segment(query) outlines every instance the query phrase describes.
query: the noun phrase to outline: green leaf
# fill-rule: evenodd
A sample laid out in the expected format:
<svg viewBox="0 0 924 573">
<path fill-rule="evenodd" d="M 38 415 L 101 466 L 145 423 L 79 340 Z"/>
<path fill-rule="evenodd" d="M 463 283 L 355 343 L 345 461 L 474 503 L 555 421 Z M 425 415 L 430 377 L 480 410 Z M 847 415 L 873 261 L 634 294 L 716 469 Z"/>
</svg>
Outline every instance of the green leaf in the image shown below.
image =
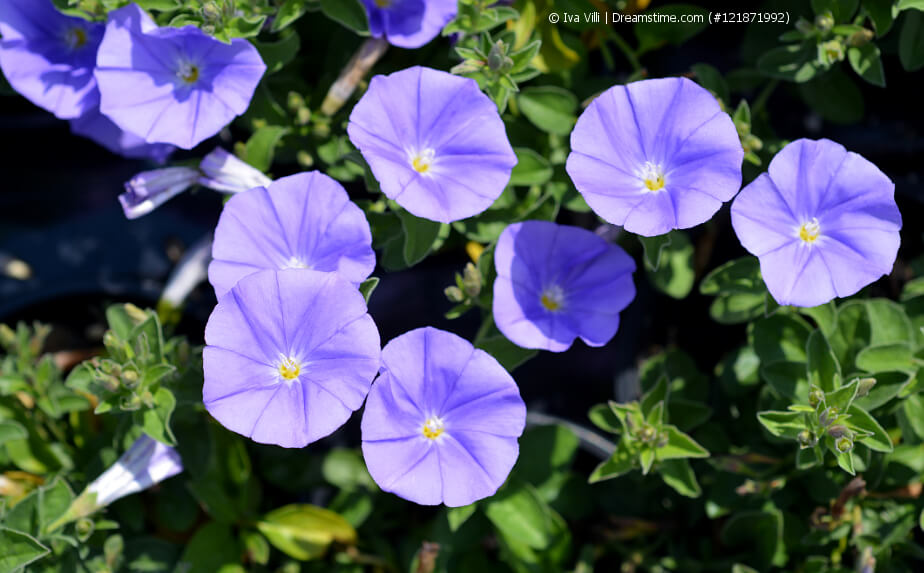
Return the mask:
<svg viewBox="0 0 924 573">
<path fill-rule="evenodd" d="M 866 309 L 870 326 L 870 345 L 879 345 L 904 342 L 909 343 L 915 340 L 910 320 L 901 305 L 887 299 L 872 299 L 865 302 Z"/>
<path fill-rule="evenodd" d="M 620 433 L 622 429 L 618 417 L 614 414 L 612 409 L 606 404 L 599 404 L 592 407 L 589 412 L 588 416 L 592 423 L 599 428 L 612 433 Z"/>
<path fill-rule="evenodd" d="M 0 526 L 0 565 L 0 573 L 12 573 L 21 569 L 48 554 L 50 550 L 33 537 L 25 533 Z"/>
<path fill-rule="evenodd" d="M 694 498 L 698 497 L 703 493 L 696 479 L 696 477 L 688 460 L 684 459 L 676 459 L 674 460 L 667 460 L 663 462 L 657 467 L 657 471 L 661 476 L 664 482 L 680 494 L 687 497 Z"/>
<path fill-rule="evenodd" d="M 637 458 L 629 450 L 626 444 L 626 439 L 621 439 L 616 450 L 610 458 L 599 464 L 591 474 L 588 479 L 589 483 L 594 483 L 618 477 L 636 468 L 637 466 Z"/>
<path fill-rule="evenodd" d="M 919 527 L 920 529 L 924 530 L 924 510 L 922 510 L 922 511 L 919 518 Z"/>
<path fill-rule="evenodd" d="M 266 125 L 256 130 L 246 143 L 243 160 L 259 170 L 265 172 L 271 167 L 275 155 L 275 151 L 284 136 L 288 134 L 290 128 L 271 125 Z"/>
<path fill-rule="evenodd" d="M 638 54 L 642 54 L 667 44 L 680 45 L 704 30 L 709 24 L 709 12 L 704 8 L 689 4 L 671 4 L 645 12 L 647 13 L 663 15 L 667 17 L 657 22 L 643 22 L 635 24 L 634 31 L 639 43 Z M 690 18 L 690 16 L 699 16 L 699 18 Z"/>
<path fill-rule="evenodd" d="M 836 23 L 842 23 L 848 21 L 856 11 L 858 6 L 858 0 L 811 0 L 813 10 L 817 16 L 830 11 Z"/>
<path fill-rule="evenodd" d="M 367 304 L 380 281 L 379 277 L 370 277 L 361 283 L 359 287 L 359 291 L 363 296 Z"/>
<path fill-rule="evenodd" d="M 564 480 L 577 452 L 579 441 L 574 432 L 562 425 L 554 424 L 537 426 L 530 429 L 520 438 L 520 455 L 513 471 L 517 478 L 533 485 L 541 497 L 549 503 L 557 498 Z"/>
<path fill-rule="evenodd" d="M 521 482 L 508 482 L 507 486 L 500 492 L 487 500 L 484 506 L 484 514 L 504 536 L 520 541 L 533 549 L 546 549 L 552 541 L 548 520 L 548 507 L 531 485 Z"/>
<path fill-rule="evenodd" d="M 762 364 L 770 364 L 774 362 L 786 360 L 797 362 L 805 362 L 807 342 L 811 330 L 805 322 L 796 316 L 792 315 L 776 314 L 753 323 L 752 327 L 751 336 L 755 350 L 760 358 Z"/>
<path fill-rule="evenodd" d="M 28 432 L 26 428 L 18 422 L 11 420 L 0 420 L 0 447 L 5 442 L 13 440 L 20 440 L 28 438 Z"/>
<path fill-rule="evenodd" d="M 640 404 L 641 411 L 643 416 L 647 417 L 657 405 L 667 402 L 669 391 L 669 383 L 666 375 L 662 375 L 658 380 L 654 387 L 647 391 L 642 397 Z"/>
<path fill-rule="evenodd" d="M 758 419 L 762 426 L 773 435 L 780 438 L 797 439 L 799 434 L 806 429 L 805 414 L 798 412 L 764 411 L 758 413 Z"/>
<path fill-rule="evenodd" d="M 200 527 L 188 542 L 178 564 L 178 570 L 195 571 L 219 571 L 223 566 L 237 564 L 240 558 L 240 550 L 229 525 L 216 522 L 211 522 Z"/>
<path fill-rule="evenodd" d="M 865 410 L 856 405 L 851 405 L 847 412 L 850 416 L 847 422 L 847 426 L 872 435 L 860 439 L 860 442 L 875 451 L 888 453 L 893 451 L 894 447 L 888 434 L 876 420 Z"/>
<path fill-rule="evenodd" d="M 465 506 L 447 508 L 447 519 L 449 523 L 450 530 L 454 533 L 474 514 L 478 507 L 475 503 Z"/>
<path fill-rule="evenodd" d="M 892 25 L 894 20 L 893 7 L 893 0 L 862 0 L 862 6 L 872 22 L 876 32 L 876 37 L 882 37 L 888 32 Z"/>
<path fill-rule="evenodd" d="M 350 524 L 339 515 L 333 512 L 316 506 L 304 504 L 291 504 L 272 511 L 257 522 L 257 527 L 266 537 L 273 546 L 295 559 L 305 561 L 319 558 L 325 554 L 329 546 L 335 542 L 347 545 L 356 544 L 357 537 L 356 532 Z"/>
<path fill-rule="evenodd" d="M 250 15 L 248 16 L 240 16 L 234 17 L 223 26 L 220 30 L 216 32 L 215 37 L 223 41 L 228 43 L 234 38 L 249 38 L 257 36 L 262 29 L 267 16 L 265 15 Z"/>
<path fill-rule="evenodd" d="M 693 287 L 695 280 L 695 275 L 693 262 L 694 248 L 686 234 L 681 231 L 671 231 L 669 244 L 662 248 L 659 264 L 656 268 L 649 265 L 646 258 L 646 269 L 648 278 L 658 290 L 676 299 L 683 299 L 689 294 Z"/>
<path fill-rule="evenodd" d="M 824 335 L 819 329 L 811 333 L 808 339 L 806 351 L 807 359 L 807 369 L 808 383 L 818 387 L 824 391 L 831 391 L 840 386 L 841 376 L 840 366 L 834 353 Z"/>
<path fill-rule="evenodd" d="M 905 12 L 899 38 L 899 58 L 905 70 L 910 71 L 915 71 L 924 67 L 924 13 L 915 10 Z"/>
<path fill-rule="evenodd" d="M 849 61 L 853 70 L 865 80 L 870 83 L 881 87 L 885 87 L 885 77 L 879 49 L 874 43 L 870 42 L 859 47 L 853 47 L 849 48 L 847 53 Z"/>
<path fill-rule="evenodd" d="M 378 489 L 374 481 L 368 472 L 361 456 L 357 450 L 341 448 L 335 448 L 325 455 L 321 468 L 324 479 L 329 483 L 343 489 L 350 490 L 362 487 L 374 491 Z"/>
<path fill-rule="evenodd" d="M 899 0 L 896 6 L 897 11 L 902 11 L 911 9 L 920 11 L 924 11 L 924 0 Z"/>
<path fill-rule="evenodd" d="M 39 488 L 39 495 L 37 507 L 39 524 L 43 532 L 47 530 L 48 526 L 52 524 L 66 513 L 74 498 L 74 495 L 67 483 L 63 479 L 59 478 L 54 480 L 51 484 Z"/>
<path fill-rule="evenodd" d="M 894 372 L 882 372 L 869 375 L 876 380 L 875 386 L 870 390 L 867 396 L 856 398 L 855 404 L 869 411 L 880 407 L 886 404 L 901 393 L 916 378 L 908 373 Z"/>
<path fill-rule="evenodd" d="M 337 22 L 361 35 L 368 35 L 368 21 L 365 9 L 359 0 L 320 0 L 321 11 L 329 18 Z"/>
<path fill-rule="evenodd" d="M 287 27 L 305 14 L 308 10 L 309 0 L 286 0 L 278 11 L 273 23 L 271 31 L 275 33 Z"/>
<path fill-rule="evenodd" d="M 509 184 L 523 186 L 541 185 L 549 181 L 553 172 L 552 168 L 548 160 L 537 152 L 531 149 L 522 147 L 514 148 L 519 163 L 513 168 Z"/>
<path fill-rule="evenodd" d="M 900 371 L 907 371 L 912 368 L 912 351 L 908 343 L 889 343 L 891 344 L 874 345 L 863 349 L 856 355 L 856 366 L 867 372 Z"/>
<path fill-rule="evenodd" d="M 799 86 L 799 90 L 806 103 L 826 120 L 839 124 L 847 124 L 854 123 L 862 119 L 864 112 L 864 102 L 862 94 L 853 79 L 839 68 L 833 68 L 827 72 L 817 76 Z"/>
<path fill-rule="evenodd" d="M 835 407 L 841 413 L 845 413 L 852 404 L 856 396 L 858 389 L 858 381 L 854 380 L 849 384 L 844 386 L 834 391 L 826 393 L 824 403 L 825 407 Z"/>
<path fill-rule="evenodd" d="M 816 55 L 815 43 L 806 42 L 802 44 L 777 47 L 767 52 L 758 60 L 757 65 L 758 70 L 767 76 L 799 83 L 809 82 L 819 71 Z"/>
<path fill-rule="evenodd" d="M 724 544 L 732 548 L 748 548 L 752 550 L 754 563 L 759 571 L 766 571 L 772 569 L 771 564 L 775 564 L 785 552 L 785 546 L 783 542 L 783 515 L 776 509 L 769 511 L 745 511 L 734 514 L 725 523 L 721 531 L 721 539 Z"/>
<path fill-rule="evenodd" d="M 299 37 L 297 33 L 290 33 L 278 41 L 270 43 L 266 43 L 254 41 L 253 43 L 258 50 L 267 68 L 266 75 L 273 74 L 281 70 L 296 57 L 301 46 Z"/>
<path fill-rule="evenodd" d="M 497 335 L 484 338 L 477 343 L 476 347 L 485 351 L 496 359 L 507 371 L 511 372 L 519 366 L 539 354 L 537 350 L 523 348 L 518 346 L 502 335 Z"/>
<path fill-rule="evenodd" d="M 676 426 L 666 424 L 663 428 L 667 435 L 667 441 L 666 445 L 656 448 L 656 458 L 660 461 L 673 459 L 692 458 L 700 458 L 709 456 L 709 452 L 689 436 L 679 430 Z"/>
<path fill-rule="evenodd" d="M 666 234 L 650 237 L 639 235 L 638 238 L 643 247 L 646 268 L 659 269 L 661 262 L 662 251 L 670 245 L 673 237 L 671 233 Z"/>
<path fill-rule="evenodd" d="M 414 216 L 405 210 L 401 209 L 397 211 L 404 233 L 403 258 L 407 266 L 413 266 L 422 261 L 434 248 L 439 238 L 443 224 Z"/>
<path fill-rule="evenodd" d="M 156 392 L 154 396 L 155 407 L 138 413 L 141 417 L 141 424 L 145 433 L 151 437 L 165 444 L 172 446 L 176 446 L 176 439 L 170 426 L 171 417 L 176 405 L 176 399 L 172 392 L 161 386 Z"/>
<path fill-rule="evenodd" d="M 524 116 L 540 130 L 557 135 L 569 135 L 576 121 L 575 110 L 578 103 L 577 99 L 570 91 L 554 86 L 544 86 L 527 88 L 518 94 L 517 101 Z"/>
<path fill-rule="evenodd" d="M 734 324 L 746 322 L 767 314 L 769 296 L 765 293 L 761 294 L 738 293 L 719 295 L 710 306 L 710 317 L 721 324 Z"/>
<path fill-rule="evenodd" d="M 714 67 L 705 63 L 700 63 L 692 65 L 691 68 L 697 81 L 701 86 L 709 90 L 719 98 L 725 102 L 729 102 L 729 89 L 727 84 L 721 73 Z"/>
</svg>

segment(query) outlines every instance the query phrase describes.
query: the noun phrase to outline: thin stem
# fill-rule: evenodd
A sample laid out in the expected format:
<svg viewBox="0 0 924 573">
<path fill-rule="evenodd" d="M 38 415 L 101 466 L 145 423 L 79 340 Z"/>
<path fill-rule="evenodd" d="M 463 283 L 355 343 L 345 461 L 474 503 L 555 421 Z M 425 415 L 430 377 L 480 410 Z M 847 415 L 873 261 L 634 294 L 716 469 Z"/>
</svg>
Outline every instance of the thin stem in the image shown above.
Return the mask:
<svg viewBox="0 0 924 573">
<path fill-rule="evenodd" d="M 387 50 L 389 44 L 382 38 L 370 38 L 364 42 L 356 53 L 349 61 L 338 78 L 330 88 L 321 106 L 321 111 L 324 115 L 332 116 L 347 102 L 359 83 Z"/>
<path fill-rule="evenodd" d="M 751 108 L 752 115 L 753 115 L 765 108 L 767 102 L 775 89 L 779 84 L 779 79 L 773 79 L 766 85 L 755 100 L 754 104 Z"/>
<path fill-rule="evenodd" d="M 631 46 L 617 33 L 610 28 L 607 28 L 609 37 L 613 41 L 626 57 L 635 72 L 641 71 L 642 67 L 640 61 Z"/>
<path fill-rule="evenodd" d="M 579 440 L 580 446 L 586 451 L 604 460 L 610 457 L 617 447 L 616 444 L 600 435 L 580 425 L 558 417 L 546 414 L 534 412 L 527 412 L 527 426 L 533 426 L 558 424 L 566 427 L 574 433 Z"/>
</svg>

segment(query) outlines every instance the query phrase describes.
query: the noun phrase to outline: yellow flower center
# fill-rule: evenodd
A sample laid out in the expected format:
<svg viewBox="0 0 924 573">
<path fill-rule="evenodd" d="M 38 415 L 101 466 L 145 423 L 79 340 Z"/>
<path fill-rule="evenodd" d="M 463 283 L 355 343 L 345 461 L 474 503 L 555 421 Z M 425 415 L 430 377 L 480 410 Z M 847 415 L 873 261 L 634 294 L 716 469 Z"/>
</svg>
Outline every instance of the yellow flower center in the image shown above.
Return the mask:
<svg viewBox="0 0 924 573">
<path fill-rule="evenodd" d="M 419 173 L 426 174 L 430 169 L 434 159 L 434 150 L 428 149 L 412 156 L 411 161 L 412 168 Z"/>
<path fill-rule="evenodd" d="M 820 227 L 817 218 L 814 218 L 810 221 L 803 223 L 799 229 L 799 238 L 807 244 L 813 244 L 818 238 L 820 234 Z"/>
<path fill-rule="evenodd" d="M 280 376 L 284 379 L 290 381 L 296 379 L 300 373 L 300 365 L 294 359 L 287 357 L 282 360 L 278 368 Z"/>
<path fill-rule="evenodd" d="M 664 174 L 662 167 L 651 162 L 646 162 L 640 173 L 642 179 L 645 187 L 649 191 L 658 191 L 664 188 L 665 185 Z"/>
<path fill-rule="evenodd" d="M 542 293 L 540 300 L 543 307 L 548 310 L 553 312 L 558 310 L 562 307 L 564 300 L 564 293 L 562 289 L 556 285 L 548 288 Z"/>
<path fill-rule="evenodd" d="M 423 435 L 430 440 L 434 440 L 440 436 L 444 431 L 444 423 L 440 417 L 432 416 L 425 421 L 422 430 Z"/>
<path fill-rule="evenodd" d="M 74 27 L 67 31 L 65 40 L 69 47 L 73 49 L 79 49 L 87 43 L 88 39 L 86 31 L 80 27 Z"/>
<path fill-rule="evenodd" d="M 196 83 L 199 79 L 200 75 L 200 71 L 198 66 L 187 62 L 182 62 L 176 75 L 184 82 L 189 85 Z"/>
<path fill-rule="evenodd" d="M 387 8 L 391 6 L 392 0 L 375 0 L 375 3 L 377 7 L 382 8 Z"/>
</svg>

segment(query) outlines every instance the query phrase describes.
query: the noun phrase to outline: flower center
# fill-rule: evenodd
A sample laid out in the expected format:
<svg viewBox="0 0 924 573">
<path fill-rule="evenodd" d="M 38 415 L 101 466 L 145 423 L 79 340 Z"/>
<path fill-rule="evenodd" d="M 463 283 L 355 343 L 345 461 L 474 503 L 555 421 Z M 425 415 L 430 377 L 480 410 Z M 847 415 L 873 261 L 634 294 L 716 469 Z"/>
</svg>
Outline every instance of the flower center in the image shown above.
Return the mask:
<svg viewBox="0 0 924 573">
<path fill-rule="evenodd" d="M 658 191 L 664 188 L 665 184 L 663 168 L 649 161 L 645 163 L 645 164 L 641 171 L 640 175 L 643 180 L 645 188 L 649 191 Z"/>
<path fill-rule="evenodd" d="M 431 149 L 427 149 L 423 151 L 413 155 L 412 154 L 411 161 L 412 168 L 419 173 L 424 174 L 428 173 L 434 160 L 434 151 Z"/>
<path fill-rule="evenodd" d="M 432 416 L 425 421 L 422 430 L 422 432 L 425 437 L 431 440 L 437 439 L 444 431 L 444 423 L 442 419 L 436 416 Z"/>
<path fill-rule="evenodd" d="M 540 301 L 544 308 L 553 312 L 558 311 L 562 306 L 564 302 L 564 293 L 560 286 L 554 285 L 543 291 Z"/>
<path fill-rule="evenodd" d="M 177 77 L 185 83 L 190 85 L 196 83 L 200 77 L 200 72 L 199 67 L 189 62 L 181 62 L 176 73 Z"/>
<path fill-rule="evenodd" d="M 299 258 L 294 256 L 293 256 L 285 262 L 281 270 L 294 269 L 311 269 L 310 265 Z"/>
<path fill-rule="evenodd" d="M 280 376 L 284 379 L 290 381 L 296 379 L 300 373 L 300 364 L 291 357 L 285 357 L 280 363 L 278 368 Z"/>
<path fill-rule="evenodd" d="M 72 49 L 78 49 L 82 47 L 87 43 L 88 39 L 86 31 L 80 27 L 75 27 L 68 30 L 65 34 L 65 43 Z"/>
<path fill-rule="evenodd" d="M 800 239 L 807 244 L 814 244 L 820 235 L 820 226 L 817 218 L 813 218 L 812 220 L 804 223 L 800 226 L 798 234 Z"/>
</svg>

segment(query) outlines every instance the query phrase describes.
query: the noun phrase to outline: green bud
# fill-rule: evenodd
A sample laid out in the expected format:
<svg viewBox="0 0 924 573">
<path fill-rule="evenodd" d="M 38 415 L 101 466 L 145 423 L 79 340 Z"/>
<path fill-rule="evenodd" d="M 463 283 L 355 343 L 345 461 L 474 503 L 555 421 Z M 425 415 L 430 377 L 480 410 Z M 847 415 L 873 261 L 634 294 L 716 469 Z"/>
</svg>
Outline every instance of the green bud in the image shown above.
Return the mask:
<svg viewBox="0 0 924 573">
<path fill-rule="evenodd" d="M 653 441 L 657 436 L 657 432 L 655 428 L 649 425 L 645 425 L 638 433 L 638 438 L 642 441 L 647 443 Z"/>
<path fill-rule="evenodd" d="M 136 370 L 130 369 L 126 369 L 122 374 L 122 382 L 126 387 L 131 388 L 136 386 L 140 378 L 139 374 Z"/>
<path fill-rule="evenodd" d="M 826 427 L 833 423 L 837 418 L 839 414 L 839 410 L 833 406 L 824 410 L 819 416 L 819 421 L 821 425 Z"/>
<path fill-rule="evenodd" d="M 221 10 L 215 2 L 211 1 L 207 2 L 202 6 L 201 11 L 203 19 L 207 21 L 213 21 L 218 20 L 221 16 Z"/>
<path fill-rule="evenodd" d="M 813 30 L 813 24 L 804 18 L 800 18 L 795 25 L 796 30 L 805 35 L 811 34 Z"/>
<path fill-rule="evenodd" d="M 448 300 L 454 303 L 462 303 L 465 299 L 465 295 L 462 290 L 455 286 L 449 286 L 443 291 Z"/>
<path fill-rule="evenodd" d="M 133 393 L 133 394 L 126 396 L 121 397 L 120 402 L 120 409 L 124 411 L 134 411 L 140 409 L 142 405 L 142 401 L 140 397 Z"/>
<path fill-rule="evenodd" d="M 488 55 L 487 62 L 488 66 L 492 71 L 500 74 L 505 73 L 511 69 L 513 65 L 513 61 L 507 54 L 507 46 L 499 39 L 492 47 Z"/>
<path fill-rule="evenodd" d="M 829 41 L 821 43 L 818 48 L 819 52 L 819 59 L 822 64 L 830 65 L 837 62 L 842 61 L 845 57 L 845 45 L 838 39 L 834 39 Z"/>
<path fill-rule="evenodd" d="M 817 444 L 817 438 L 814 433 L 808 430 L 804 430 L 798 434 L 798 440 L 802 449 L 813 447 Z"/>
<path fill-rule="evenodd" d="M 858 380 L 858 384 L 857 397 L 864 397 L 868 395 L 871 390 L 877 383 L 876 379 L 872 378 L 865 378 Z"/>
<path fill-rule="evenodd" d="M 843 436 L 835 441 L 835 447 L 839 453 L 846 453 L 851 451 L 854 447 L 854 443 L 852 439 L 848 436 Z"/>
<path fill-rule="evenodd" d="M 824 401 L 825 397 L 824 392 L 820 388 L 816 387 L 812 387 L 809 396 L 809 403 L 813 408 L 817 406 Z"/>
<path fill-rule="evenodd" d="M 13 347 L 16 342 L 16 334 L 10 327 L 5 324 L 0 324 L 0 343 L 4 347 L 8 349 Z"/>
<path fill-rule="evenodd" d="M 826 32 L 831 30 L 834 26 L 835 22 L 833 17 L 830 11 L 823 13 L 815 17 L 815 26 L 819 31 Z"/>
<path fill-rule="evenodd" d="M 865 28 L 854 33 L 848 38 L 847 43 L 850 47 L 860 47 L 870 42 L 874 38 L 874 33 L 870 30 Z"/>
<path fill-rule="evenodd" d="M 479 295 L 482 289 L 482 278 L 481 274 L 473 263 L 469 262 L 464 269 L 463 272 L 462 282 L 465 293 L 470 297 L 475 297 Z"/>
<path fill-rule="evenodd" d="M 314 159 L 310 152 L 303 150 L 299 150 L 296 155 L 296 159 L 299 164 L 303 167 L 309 168 L 314 165 Z"/>
<path fill-rule="evenodd" d="M 90 519 L 85 517 L 77 520 L 75 527 L 76 535 L 81 542 L 85 542 L 93 533 L 95 529 L 95 523 Z"/>
</svg>

